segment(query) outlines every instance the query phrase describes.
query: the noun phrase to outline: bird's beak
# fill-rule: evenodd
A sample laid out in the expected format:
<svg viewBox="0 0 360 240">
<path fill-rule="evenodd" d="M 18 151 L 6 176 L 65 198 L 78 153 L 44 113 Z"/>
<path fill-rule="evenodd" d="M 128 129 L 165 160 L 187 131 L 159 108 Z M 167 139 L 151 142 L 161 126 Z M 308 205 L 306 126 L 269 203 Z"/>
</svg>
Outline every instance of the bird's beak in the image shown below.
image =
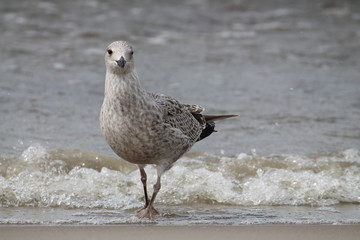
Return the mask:
<svg viewBox="0 0 360 240">
<path fill-rule="evenodd" d="M 119 67 L 124 68 L 126 63 L 126 61 L 122 55 L 120 59 L 116 61 L 118 66 L 121 66 Z"/>
</svg>

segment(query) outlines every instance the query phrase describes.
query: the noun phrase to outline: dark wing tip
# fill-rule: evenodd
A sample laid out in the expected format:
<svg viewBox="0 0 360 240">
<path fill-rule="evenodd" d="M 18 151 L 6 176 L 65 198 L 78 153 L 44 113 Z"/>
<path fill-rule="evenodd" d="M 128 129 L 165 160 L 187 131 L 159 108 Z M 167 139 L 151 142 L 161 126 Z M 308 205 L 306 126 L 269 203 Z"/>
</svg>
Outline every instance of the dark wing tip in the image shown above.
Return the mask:
<svg viewBox="0 0 360 240">
<path fill-rule="evenodd" d="M 211 122 L 206 122 L 205 128 L 202 131 L 200 135 L 200 136 L 197 141 L 199 141 L 207 137 L 213 133 L 213 132 L 217 132 L 215 130 L 215 122 L 209 121 Z"/>
</svg>

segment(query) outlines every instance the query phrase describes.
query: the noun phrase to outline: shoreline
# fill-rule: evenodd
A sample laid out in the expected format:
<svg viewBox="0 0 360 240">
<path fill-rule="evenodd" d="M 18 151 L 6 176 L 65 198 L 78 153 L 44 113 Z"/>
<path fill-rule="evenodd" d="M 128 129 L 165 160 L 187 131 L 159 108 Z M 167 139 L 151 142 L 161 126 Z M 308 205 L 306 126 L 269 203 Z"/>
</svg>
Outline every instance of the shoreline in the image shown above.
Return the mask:
<svg viewBox="0 0 360 240">
<path fill-rule="evenodd" d="M 184 239 L 188 238 L 195 239 L 208 239 L 206 240 L 217 239 L 263 239 L 276 240 L 289 239 L 296 240 L 305 239 L 309 240 L 314 239 L 334 240 L 343 239 L 351 240 L 359 239 L 360 233 L 360 224 L 352 225 L 253 225 L 231 226 L 213 226 L 209 225 L 189 226 L 167 226 L 145 225 L 104 225 L 100 226 L 96 225 L 76 226 L 57 226 L 25 225 L 21 226 L 17 225 L 0 225 L 0 240 L 24 239 L 35 240 L 50 239 L 54 240 L 59 239 L 85 239 L 89 240 L 94 239 L 125 239 L 129 240 L 134 239 L 145 239 L 149 240 L 156 239 Z"/>
</svg>

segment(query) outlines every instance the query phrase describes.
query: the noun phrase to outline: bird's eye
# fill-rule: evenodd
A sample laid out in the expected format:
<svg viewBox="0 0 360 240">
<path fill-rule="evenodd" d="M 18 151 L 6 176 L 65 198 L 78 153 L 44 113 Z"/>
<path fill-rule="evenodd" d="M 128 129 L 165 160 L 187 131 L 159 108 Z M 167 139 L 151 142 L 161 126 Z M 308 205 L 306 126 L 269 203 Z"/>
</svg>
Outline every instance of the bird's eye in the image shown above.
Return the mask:
<svg viewBox="0 0 360 240">
<path fill-rule="evenodd" d="M 107 51 L 110 56 L 113 52 L 111 49 L 108 49 Z"/>
<path fill-rule="evenodd" d="M 130 53 L 131 57 L 134 53 L 134 51 L 131 51 Z"/>
</svg>

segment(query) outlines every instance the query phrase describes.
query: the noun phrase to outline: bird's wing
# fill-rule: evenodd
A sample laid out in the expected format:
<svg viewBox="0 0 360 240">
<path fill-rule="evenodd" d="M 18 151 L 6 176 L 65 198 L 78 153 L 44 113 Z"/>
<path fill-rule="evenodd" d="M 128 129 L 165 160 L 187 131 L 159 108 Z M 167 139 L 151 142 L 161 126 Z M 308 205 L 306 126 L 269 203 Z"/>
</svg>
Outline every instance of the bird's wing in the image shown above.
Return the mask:
<svg viewBox="0 0 360 240">
<path fill-rule="evenodd" d="M 206 121 L 203 114 L 202 113 L 205 109 L 202 107 L 198 105 L 194 104 L 181 104 L 185 107 L 190 111 L 193 116 L 201 125 L 204 128 Z"/>
<path fill-rule="evenodd" d="M 181 104 L 175 99 L 166 95 L 151 93 L 151 96 L 160 109 L 163 111 L 163 116 L 164 122 L 182 131 L 185 135 L 189 137 L 195 142 L 199 137 L 205 124 L 205 121 L 201 114 L 202 108 L 199 106 L 195 105 Z"/>
</svg>

